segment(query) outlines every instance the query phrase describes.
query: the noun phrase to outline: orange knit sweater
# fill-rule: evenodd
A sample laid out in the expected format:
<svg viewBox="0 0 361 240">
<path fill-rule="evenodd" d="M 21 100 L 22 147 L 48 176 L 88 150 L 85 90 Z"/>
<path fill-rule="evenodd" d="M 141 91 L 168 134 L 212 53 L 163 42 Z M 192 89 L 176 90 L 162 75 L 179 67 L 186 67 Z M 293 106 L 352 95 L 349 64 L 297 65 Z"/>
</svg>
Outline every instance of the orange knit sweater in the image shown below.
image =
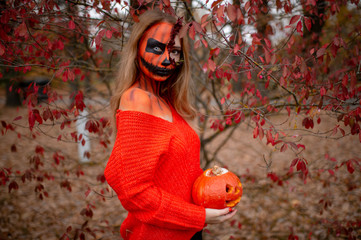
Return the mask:
<svg viewBox="0 0 361 240">
<path fill-rule="evenodd" d="M 192 185 L 197 177 L 203 173 L 199 163 L 200 142 L 197 135 L 172 107 L 173 123 L 149 114 L 135 111 L 117 111 L 117 134 L 114 147 L 104 172 L 107 182 L 117 194 L 122 205 L 128 211 L 128 215 L 121 226 L 121 234 L 124 239 L 155 240 L 171 239 L 176 240 L 189 240 L 195 233 L 203 228 L 205 223 L 205 208 L 192 203 L 191 194 Z"/>
</svg>

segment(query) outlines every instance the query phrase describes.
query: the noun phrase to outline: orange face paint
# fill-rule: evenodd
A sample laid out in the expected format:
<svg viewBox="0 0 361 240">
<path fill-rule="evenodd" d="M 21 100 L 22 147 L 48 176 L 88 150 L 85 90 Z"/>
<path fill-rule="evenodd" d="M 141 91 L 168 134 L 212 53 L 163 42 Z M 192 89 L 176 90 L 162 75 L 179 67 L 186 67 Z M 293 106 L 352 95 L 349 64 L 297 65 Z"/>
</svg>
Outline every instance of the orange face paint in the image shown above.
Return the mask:
<svg viewBox="0 0 361 240">
<path fill-rule="evenodd" d="M 163 81 L 169 78 L 174 72 L 176 68 L 176 63 L 180 60 L 181 56 L 181 47 L 180 42 L 178 37 L 176 35 L 174 46 L 170 49 L 168 49 L 168 44 L 171 39 L 171 34 L 173 26 L 171 23 L 163 22 L 155 24 L 146 31 L 143 35 L 139 43 L 138 48 L 138 63 L 141 71 L 148 77 L 157 81 Z"/>
</svg>

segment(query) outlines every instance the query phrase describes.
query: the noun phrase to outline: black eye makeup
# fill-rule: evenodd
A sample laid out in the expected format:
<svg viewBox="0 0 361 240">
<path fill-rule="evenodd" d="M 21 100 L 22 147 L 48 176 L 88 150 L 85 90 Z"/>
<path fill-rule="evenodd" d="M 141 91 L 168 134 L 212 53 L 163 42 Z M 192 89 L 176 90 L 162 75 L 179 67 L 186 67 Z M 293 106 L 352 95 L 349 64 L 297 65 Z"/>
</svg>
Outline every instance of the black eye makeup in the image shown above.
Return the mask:
<svg viewBox="0 0 361 240">
<path fill-rule="evenodd" d="M 161 55 L 165 51 L 166 45 L 166 44 L 160 42 L 152 38 L 149 38 L 147 42 L 146 48 L 145 51 L 148 52 L 153 53 L 157 55 Z"/>
</svg>

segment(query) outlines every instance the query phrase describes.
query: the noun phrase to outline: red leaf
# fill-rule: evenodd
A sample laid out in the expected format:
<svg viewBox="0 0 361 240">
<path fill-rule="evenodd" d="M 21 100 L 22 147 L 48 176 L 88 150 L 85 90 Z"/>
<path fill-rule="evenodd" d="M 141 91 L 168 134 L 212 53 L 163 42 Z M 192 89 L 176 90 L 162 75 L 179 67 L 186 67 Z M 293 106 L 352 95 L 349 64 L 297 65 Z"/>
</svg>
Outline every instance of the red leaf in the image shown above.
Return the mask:
<svg viewBox="0 0 361 240">
<path fill-rule="evenodd" d="M 348 81 L 348 76 L 349 75 L 345 74 L 342 80 L 342 85 L 345 87 L 347 87 Z"/>
<path fill-rule="evenodd" d="M 289 25 L 291 25 L 295 23 L 300 19 L 300 15 L 296 15 L 292 17 L 290 21 Z"/>
<path fill-rule="evenodd" d="M 202 26 L 197 22 L 193 21 L 192 23 L 192 27 L 193 25 L 194 27 L 195 32 L 200 33 L 203 31 Z"/>
<path fill-rule="evenodd" d="M 203 28 L 203 24 L 206 23 L 207 17 L 208 19 L 209 14 L 204 14 L 201 19 L 201 23 Z"/>
<path fill-rule="evenodd" d="M 189 32 L 189 36 L 193 41 L 195 38 L 195 28 L 193 24 L 190 28 L 188 34 Z"/>
<path fill-rule="evenodd" d="M 19 116 L 17 117 L 12 121 L 17 121 L 23 118 L 21 117 L 23 116 Z"/>
<path fill-rule="evenodd" d="M 13 180 L 9 185 L 8 187 L 9 191 L 9 193 L 10 193 L 12 189 L 17 190 L 19 187 L 16 181 Z"/>
<path fill-rule="evenodd" d="M 5 52 L 5 48 L 0 42 L 0 56 L 2 56 Z"/>
<path fill-rule="evenodd" d="M 27 28 L 25 22 L 25 21 L 17 27 L 15 31 L 18 35 L 19 36 L 27 36 Z"/>
<path fill-rule="evenodd" d="M 346 164 L 347 168 L 347 169 L 351 175 L 352 173 L 353 175 L 354 169 L 354 168 L 352 164 L 352 160 L 348 160 Z"/>
<path fill-rule="evenodd" d="M 233 51 L 234 54 L 237 54 L 240 49 L 239 45 L 237 44 L 235 44 Z"/>
<path fill-rule="evenodd" d="M 198 49 L 200 45 L 201 41 L 199 40 L 197 40 L 194 44 L 194 49 Z"/>
<path fill-rule="evenodd" d="M 305 172 L 307 169 L 306 165 L 304 161 L 299 161 L 297 164 L 297 168 L 298 172 L 300 170 L 303 172 Z"/>
<path fill-rule="evenodd" d="M 75 29 L 75 24 L 73 20 L 70 20 L 68 24 L 69 29 Z"/>
<path fill-rule="evenodd" d="M 325 48 L 321 48 L 317 51 L 316 56 L 318 58 L 324 55 L 326 51 L 326 49 Z"/>
<path fill-rule="evenodd" d="M 251 2 L 249 1 L 247 1 L 244 7 L 245 10 L 248 11 L 250 7 Z"/>
<path fill-rule="evenodd" d="M 305 151 L 305 145 L 301 144 L 297 144 L 297 148 L 303 148 Z"/>
<path fill-rule="evenodd" d="M 331 174 L 330 175 L 334 176 L 334 171 L 330 169 L 327 171 Z"/>
<path fill-rule="evenodd" d="M 345 136 L 345 131 L 341 128 L 339 128 L 339 129 L 343 136 Z M 361 143 L 361 136 L 359 134 L 360 141 Z M 361 133 L 360 132 L 360 134 L 361 134 Z"/>
<path fill-rule="evenodd" d="M 222 106 L 225 102 L 225 100 L 224 96 L 221 100 L 221 101 Z"/>
<path fill-rule="evenodd" d="M 291 110 L 289 106 L 287 106 L 286 109 L 288 113 L 288 116 L 290 116 Z"/>
<path fill-rule="evenodd" d="M 224 0 L 218 0 L 214 2 L 213 2 L 211 6 L 211 8 L 213 8 L 219 3 Z"/>
<path fill-rule="evenodd" d="M 208 48 L 208 44 L 206 40 L 202 38 L 201 40 L 203 44 L 206 48 Z"/>
<path fill-rule="evenodd" d="M 270 40 L 267 38 L 264 39 L 264 40 L 268 48 L 271 49 L 272 48 L 272 44 Z"/>
<path fill-rule="evenodd" d="M 293 160 L 290 166 L 290 167 L 294 167 L 297 163 L 299 160 L 298 158 L 297 158 Z"/>
<path fill-rule="evenodd" d="M 106 32 L 106 37 L 110 39 L 112 36 L 112 31 L 108 30 Z"/>
<path fill-rule="evenodd" d="M 310 19 L 307 17 L 305 17 L 304 20 L 305 25 L 308 31 L 311 31 L 312 24 Z"/>
<path fill-rule="evenodd" d="M 274 143 L 274 140 L 272 136 L 271 130 L 268 130 L 266 135 L 267 141 L 267 143 Z"/>
<path fill-rule="evenodd" d="M 14 143 L 11 147 L 11 152 L 17 152 L 17 149 L 15 144 Z"/>
<path fill-rule="evenodd" d="M 88 189 L 85 193 L 86 198 L 89 194 L 90 194 L 91 190 L 88 186 Z"/>
<path fill-rule="evenodd" d="M 229 18 L 232 22 L 235 22 L 237 18 L 237 10 L 235 6 L 231 4 L 228 4 L 227 9 L 227 14 Z"/>
<path fill-rule="evenodd" d="M 322 87 L 320 90 L 321 97 L 322 95 L 323 97 L 326 93 L 326 91 L 325 87 Z"/>
<path fill-rule="evenodd" d="M 35 151 L 37 154 L 44 155 L 44 148 L 38 145 L 37 144 Z"/>
<path fill-rule="evenodd" d="M 29 127 L 31 131 L 35 123 L 35 117 L 33 113 L 33 111 L 29 111 L 28 121 L 29 123 Z"/>
<path fill-rule="evenodd" d="M 181 38 L 185 37 L 190 25 L 190 23 L 189 23 L 185 25 L 184 25 L 179 32 L 179 37 Z"/>
<path fill-rule="evenodd" d="M 242 25 L 240 24 L 244 24 L 244 18 L 242 13 L 240 9 L 241 8 L 237 8 L 237 24 Z M 243 38 L 239 38 L 240 40 Z"/>
<path fill-rule="evenodd" d="M 168 7 L 170 7 L 170 0 L 163 0 L 163 3 Z"/>
<path fill-rule="evenodd" d="M 287 143 L 284 143 L 280 150 L 281 152 L 285 152 L 286 151 L 288 147 Z"/>
<path fill-rule="evenodd" d="M 216 67 L 216 65 L 212 59 L 208 59 L 208 67 L 211 71 L 215 71 Z"/>
<path fill-rule="evenodd" d="M 297 32 L 302 33 L 302 23 L 300 20 L 297 24 L 296 28 L 297 30 Z"/>
<path fill-rule="evenodd" d="M 264 136 L 264 131 L 262 127 L 260 127 L 259 130 L 259 139 L 262 140 Z"/>
<path fill-rule="evenodd" d="M 257 138 L 258 134 L 259 134 L 259 130 L 257 125 L 254 129 L 253 133 L 253 137 L 256 138 Z"/>
</svg>

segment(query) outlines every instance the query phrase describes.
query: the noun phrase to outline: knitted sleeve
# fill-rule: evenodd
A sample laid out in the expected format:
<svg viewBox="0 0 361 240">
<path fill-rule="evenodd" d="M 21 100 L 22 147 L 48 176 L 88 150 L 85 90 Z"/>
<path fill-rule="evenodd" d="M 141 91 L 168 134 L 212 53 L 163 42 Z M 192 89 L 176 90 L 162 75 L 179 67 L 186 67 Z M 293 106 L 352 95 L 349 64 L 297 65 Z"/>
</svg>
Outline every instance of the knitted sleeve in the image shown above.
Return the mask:
<svg viewBox="0 0 361 240">
<path fill-rule="evenodd" d="M 199 230 L 204 227 L 205 219 L 205 208 L 186 202 L 178 197 L 169 193 L 154 185 L 153 180 L 154 175 L 157 170 L 157 165 L 161 156 L 167 152 L 171 138 L 169 131 L 172 123 L 151 115 L 145 113 L 133 111 L 124 111 L 117 114 L 117 135 L 112 153 L 105 170 L 105 175 L 108 183 L 117 194 L 124 208 L 141 221 L 150 224 L 166 228 L 184 230 L 191 229 Z"/>
</svg>

